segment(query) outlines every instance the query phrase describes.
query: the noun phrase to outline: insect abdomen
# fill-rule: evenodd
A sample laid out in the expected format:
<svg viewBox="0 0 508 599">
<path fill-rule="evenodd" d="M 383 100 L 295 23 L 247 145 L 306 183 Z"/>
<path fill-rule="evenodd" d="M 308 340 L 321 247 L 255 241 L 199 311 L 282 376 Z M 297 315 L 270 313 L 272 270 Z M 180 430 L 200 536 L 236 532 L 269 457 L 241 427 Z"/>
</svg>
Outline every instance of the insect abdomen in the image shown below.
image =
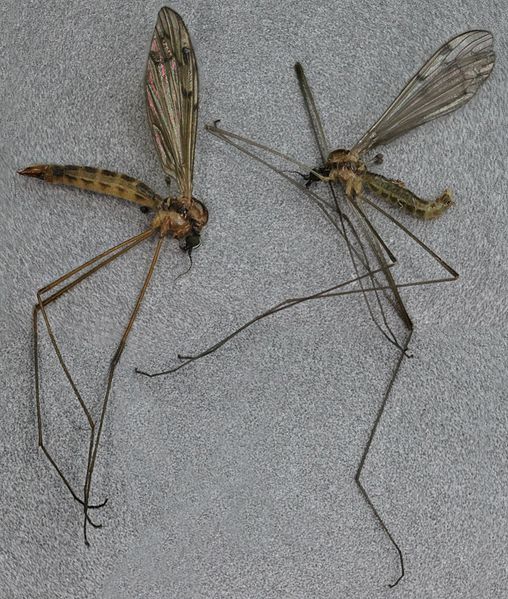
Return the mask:
<svg viewBox="0 0 508 599">
<path fill-rule="evenodd" d="M 139 205 L 154 209 L 162 202 L 162 198 L 141 181 L 124 174 L 97 168 L 72 165 L 41 164 L 30 166 L 18 172 L 23 175 L 35 177 L 50 183 L 71 186 L 86 190 L 100 193 L 131 201 Z"/>
<path fill-rule="evenodd" d="M 362 177 L 364 184 L 375 196 L 383 198 L 405 209 L 415 216 L 425 220 L 439 217 L 452 205 L 453 201 L 450 189 L 445 190 L 442 195 L 435 200 L 431 201 L 421 199 L 408 189 L 401 182 L 383 177 L 384 176 L 367 171 Z"/>
</svg>

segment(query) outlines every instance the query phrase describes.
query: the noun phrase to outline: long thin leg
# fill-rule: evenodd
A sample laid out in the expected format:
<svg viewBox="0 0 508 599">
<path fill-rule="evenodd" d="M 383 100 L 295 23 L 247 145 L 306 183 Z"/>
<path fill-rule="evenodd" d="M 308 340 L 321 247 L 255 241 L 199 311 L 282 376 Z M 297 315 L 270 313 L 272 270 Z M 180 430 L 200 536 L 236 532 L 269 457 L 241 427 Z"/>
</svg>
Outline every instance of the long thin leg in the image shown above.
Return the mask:
<svg viewBox="0 0 508 599">
<path fill-rule="evenodd" d="M 349 219 L 341 210 L 337 208 L 337 213 L 341 223 L 340 227 L 334 221 L 333 216 L 329 213 L 326 203 L 322 198 L 305 187 L 271 164 L 232 140 L 237 140 L 245 144 L 262 150 L 285 159 L 298 165 L 299 163 L 289 156 L 280 153 L 270 148 L 239 135 L 228 132 L 215 126 L 207 126 L 208 131 L 269 168 L 294 185 L 308 196 L 321 210 L 345 240 L 348 246 L 349 251 L 354 253 L 365 268 L 369 271 L 368 261 L 355 228 Z M 385 252 L 387 252 L 392 263 L 396 260 L 370 221 L 356 203 L 354 209 L 363 225 L 366 224 L 371 233 L 375 236 Z M 458 274 L 424 244 L 418 240 L 419 244 L 434 258 L 456 278 Z M 354 248 L 348 240 L 347 232 L 342 223 L 343 219 L 347 224 L 360 245 L 360 251 Z M 367 297 L 364 296 L 371 318 L 378 328 L 386 335 L 377 322 Z M 405 232 L 409 231 L 395 219 L 380 209 L 380 211 Z M 386 327 L 386 320 L 383 308 L 378 298 L 376 298 L 379 309 Z M 393 302 L 395 298 L 387 298 L 394 307 L 399 310 L 398 301 Z M 400 347 L 395 338 L 390 333 L 389 341 Z M 337 206 L 337 200 L 334 188 L 330 186 L 331 192 Z M 372 289 L 382 285 L 373 281 Z M 417 240 L 415 236 L 409 233 L 412 239 Z M 355 261 L 352 256 L 353 266 L 355 268 Z M 388 268 L 393 264 L 388 263 Z M 365 198 L 368 203 L 372 203 Z M 368 237 L 369 231 L 366 231 Z"/>
<path fill-rule="evenodd" d="M 38 446 L 43 452 L 50 463 L 58 474 L 73 497 L 77 502 L 83 505 L 83 502 L 77 495 L 55 460 L 45 446 L 43 436 L 43 423 L 41 410 L 40 391 L 40 379 L 38 353 L 38 331 L 37 314 L 39 306 L 36 304 L 33 310 L 33 323 L 34 345 L 34 367 L 35 375 L 36 409 L 38 433 Z M 104 506 L 107 502 L 107 498 L 102 503 L 92 506 L 94 508 L 99 508 Z M 95 526 L 94 522 L 90 521 L 91 524 Z"/>
<path fill-rule="evenodd" d="M 396 586 L 404 576 L 404 559 L 401 549 L 390 531 L 361 481 L 361 475 L 374 438 L 384 411 L 394 383 L 405 355 L 406 355 L 413 332 L 414 326 L 399 292 L 398 287 L 386 262 L 377 237 L 371 234 L 370 222 L 358 206 L 356 198 L 346 198 L 351 207 L 358 217 L 361 226 L 366 234 L 366 238 L 375 257 L 382 270 L 394 299 L 398 314 L 407 331 L 407 335 L 403 345 L 399 344 L 387 322 L 377 291 L 375 293 L 387 331 L 392 335 L 396 345 L 400 350 L 400 354 L 379 408 L 371 431 L 363 451 L 355 477 L 355 481 L 363 496 L 385 533 L 397 552 L 400 565 L 400 573 L 396 581 L 388 586 L 392 587 Z M 360 281 L 364 299 L 368 302 L 368 297 Z M 355 263 L 354 255 L 350 251 L 351 259 Z M 370 277 L 373 282 L 374 277 Z"/>
<path fill-rule="evenodd" d="M 416 236 L 400 222 L 377 205 L 369 200 L 366 196 L 362 195 L 351 199 L 347 198 L 347 201 L 351 203 L 354 210 L 361 218 L 361 223 L 363 228 L 367 227 L 374 236 L 373 242 L 381 244 L 385 253 L 387 249 L 382 239 L 360 206 L 359 202 L 365 202 L 377 210 L 384 216 L 399 228 L 422 248 L 434 260 L 449 273 L 450 277 L 417 281 L 410 284 L 415 286 L 425 284 L 447 282 L 458 279 L 459 274 L 428 246 Z M 389 284 L 388 287 L 392 292 L 390 296 L 385 290 L 384 294 L 389 303 L 396 309 L 403 320 L 407 320 L 407 313 L 398 292 L 401 287 L 410 286 L 407 284 L 395 283 L 392 275 L 387 272 L 386 278 Z M 376 297 L 385 325 L 389 328 L 385 318 L 383 306 L 376 291 Z M 378 262 L 382 261 L 385 262 L 383 252 L 378 248 L 379 257 L 376 255 Z M 377 278 L 374 273 L 371 277 L 372 283 L 377 283 Z M 368 305 L 368 296 L 364 293 L 364 299 Z M 386 265 L 391 268 L 391 263 Z M 376 322 L 374 316 L 372 321 Z M 354 256 L 351 257 L 354 262 Z M 396 262 L 396 258 L 392 259 Z M 396 344 L 400 349 L 399 344 Z"/>
<path fill-rule="evenodd" d="M 337 224 L 333 213 L 337 209 L 330 205 L 326 200 L 291 177 L 284 172 L 251 151 L 235 142 L 231 139 L 237 140 L 249 146 L 254 147 L 293 163 L 299 166 L 303 165 L 295 159 L 240 135 L 234 134 L 214 126 L 208 125 L 204 127 L 211 133 L 226 143 L 232 146 L 268 168 L 283 178 L 305 194 L 321 211 L 326 218 L 342 237 L 344 235 L 342 229 Z M 345 214 L 343 217 L 351 227 L 354 227 Z M 358 256 L 361 261 L 362 257 L 359 252 Z"/>
<path fill-rule="evenodd" d="M 413 325 L 400 294 L 391 270 L 389 268 L 378 240 L 377 237 L 372 235 L 370 222 L 358 206 L 357 198 L 350 198 L 346 197 L 346 199 L 359 218 L 359 221 L 364 231 L 370 247 L 373 252 L 378 263 L 383 271 L 383 275 L 388 283 L 393 297 L 393 302 L 405 327 L 412 331 Z M 394 344 L 400 349 L 402 349 L 388 323 L 379 295 L 376 291 L 375 293 L 382 316 L 386 328 L 394 340 Z M 364 298 L 368 296 L 364 295 Z"/>
<path fill-rule="evenodd" d="M 287 309 L 304 302 L 319 299 L 327 299 L 333 297 L 370 293 L 380 291 L 387 291 L 393 288 L 388 284 L 349 290 L 337 291 L 341 288 L 358 282 L 368 277 L 381 273 L 383 269 L 378 269 L 364 274 L 360 276 L 310 295 L 286 299 L 248 321 L 211 346 L 194 355 L 178 355 L 184 362 L 172 368 L 158 372 L 152 373 L 136 368 L 136 373 L 151 377 L 155 377 L 173 373 L 195 361 L 200 359 L 214 352 L 253 324 L 280 311 Z M 409 231 L 401 224 L 386 213 L 387 217 L 394 220 L 395 224 L 399 224 L 402 228 L 450 273 L 449 277 L 405 282 L 396 284 L 397 289 L 409 287 L 451 282 L 457 279 L 458 273 L 426 245 Z M 374 203 L 374 207 L 378 208 Z M 384 213 L 382 209 L 378 209 Z"/>
<path fill-rule="evenodd" d="M 292 157 L 260 143 L 245 137 L 225 130 L 217 126 L 216 123 L 220 122 L 220 119 L 215 121 L 213 125 L 205 125 L 206 130 L 220 138 L 225 137 L 247 143 L 249 145 L 279 157 L 313 174 L 318 179 L 322 181 L 327 181 L 327 179 L 307 164 Z"/>
<path fill-rule="evenodd" d="M 445 280 L 456 280 L 460 275 L 445 261 L 426 244 L 417 237 L 406 227 L 399 221 L 375 203 L 370 200 L 365 196 L 362 196 L 362 200 L 374 208 L 398 227 L 414 241 L 442 266 L 452 277 Z M 435 282 L 441 282 L 440 280 Z"/>
<path fill-rule="evenodd" d="M 355 481 L 367 503 L 390 541 L 396 550 L 399 557 L 400 573 L 396 581 L 388 586 L 392 587 L 396 586 L 404 576 L 404 559 L 401 549 L 390 531 L 361 481 L 361 475 L 374 438 L 383 414 L 394 383 L 404 357 L 407 352 L 414 328 L 413 322 L 408 313 L 392 274 L 386 263 L 382 250 L 376 237 L 368 234 L 369 230 L 369 222 L 359 207 L 356 198 L 346 198 L 355 212 L 359 215 L 359 222 L 367 234 L 367 239 L 383 272 L 395 300 L 399 316 L 407 331 L 407 335 L 404 343 L 400 348 L 401 352 L 397 360 L 395 368 L 382 401 L 366 444 L 363 451 L 355 477 Z M 389 331 L 388 323 L 384 319 Z"/>
<path fill-rule="evenodd" d="M 240 135 L 234 134 L 214 126 L 206 126 L 207 130 L 221 139 L 270 169 L 305 193 L 322 212 L 346 242 L 351 258 L 353 267 L 357 276 L 359 276 L 356 260 L 352 257 L 356 255 L 360 263 L 368 270 L 370 269 L 366 253 L 351 221 L 340 209 L 333 187 L 329 186 L 335 201 L 335 211 L 339 218 L 340 225 L 336 222 L 334 217 L 330 212 L 329 206 L 321 197 L 314 193 L 279 169 L 246 148 L 231 140 L 237 140 L 245 144 L 262 150 L 299 165 L 295 159 Z M 372 321 L 389 342 L 399 348 L 401 348 L 389 326 L 379 298 L 376 293 L 376 299 L 387 333 L 377 321 L 367 296 L 363 295 Z M 346 222 L 359 243 L 360 250 L 355 249 L 352 245 L 345 227 Z M 386 244 L 380 240 L 382 247 L 386 250 Z M 377 287 L 373 278 L 373 288 Z M 382 261 L 388 266 L 393 265 Z"/>
<path fill-rule="evenodd" d="M 400 345 L 397 340 L 395 334 L 389 324 L 384 308 L 377 290 L 373 291 L 377 307 L 382 318 L 383 324 L 379 323 L 367 293 L 363 292 L 363 281 L 360 279 L 359 283 L 362 293 L 363 298 L 371 319 L 374 324 L 384 337 L 392 344 L 400 349 Z M 392 266 L 396 259 L 392 256 L 392 263 L 388 264 L 383 255 L 381 247 L 386 248 L 386 246 L 368 220 L 364 218 L 360 219 L 360 225 L 364 232 L 364 237 L 367 241 L 370 248 L 378 260 L 381 272 L 387 280 L 390 275 L 386 271 Z M 380 286 L 376 274 L 372 273 L 372 268 L 366 250 L 365 245 L 355 227 L 348 221 L 351 232 L 359 245 L 362 257 L 361 263 L 367 265 L 368 274 L 373 289 Z M 359 277 L 359 270 L 356 257 L 353 246 L 346 227 L 346 223 L 343 212 L 337 207 L 337 212 L 343 235 L 355 274 Z M 336 191 L 332 184 L 329 184 L 329 189 L 338 207 L 338 201 Z M 350 204 L 358 219 L 359 213 L 352 204 L 350 199 L 346 197 L 346 202 Z M 396 304 L 398 298 L 394 298 L 395 302 L 390 303 Z"/>
<path fill-rule="evenodd" d="M 41 407 L 40 378 L 38 342 L 38 312 L 42 311 L 46 316 L 45 321 L 53 346 L 59 357 L 63 368 L 90 426 L 93 431 L 94 423 L 89 411 L 80 394 L 65 364 L 45 311 L 45 307 L 53 302 L 94 273 L 131 249 L 153 234 L 153 230 L 148 230 L 116 245 L 60 277 L 37 292 L 38 303 L 34 305 L 33 312 L 34 356 L 35 386 L 36 409 L 38 432 L 38 445 L 62 480 L 74 499 L 83 505 L 84 503 L 75 492 L 55 460 L 44 443 L 42 414 Z M 93 265 L 95 266 L 48 297 L 43 298 L 44 294 L 78 273 Z M 88 507 L 93 508 L 103 507 L 107 500 L 100 504 Z"/>
<path fill-rule="evenodd" d="M 300 63 L 295 63 L 295 69 L 300 89 L 319 151 L 321 156 L 322 164 L 326 164 L 330 150 L 329 146 L 312 90 L 306 77 L 303 67 Z M 391 343 L 400 348 L 395 336 L 388 323 L 379 295 L 375 291 L 375 296 L 386 330 L 379 325 L 369 301 L 368 295 L 364 294 L 364 299 L 371 318 L 375 325 L 387 339 Z M 333 185 L 329 182 L 329 188 L 342 226 L 343 236 L 346 241 L 356 275 L 359 276 L 352 245 L 348 236 L 343 212 L 340 208 L 336 191 Z M 388 252 L 392 261 L 395 259 L 380 236 L 365 215 L 360 211 L 363 220 L 382 246 L 384 250 Z M 352 225 L 351 230 L 360 246 L 364 261 L 368 263 L 368 258 L 361 241 Z M 371 278 L 373 287 L 376 287 L 376 279 L 372 274 Z M 359 283 L 362 288 L 364 284 L 360 279 Z"/>
<path fill-rule="evenodd" d="M 403 359 L 407 352 L 414 329 L 413 322 L 406 309 L 391 271 L 388 267 L 378 240 L 375 235 L 369 235 L 369 222 L 359 207 L 356 198 L 346 198 L 351 207 L 359 217 L 359 221 L 366 234 L 366 238 L 387 281 L 396 304 L 398 314 L 407 331 L 407 335 L 403 345 L 399 345 L 399 342 L 395 340 L 397 345 L 401 350 L 384 396 L 375 418 L 373 426 L 363 451 L 355 477 L 355 481 L 371 510 L 398 554 L 400 566 L 400 573 L 395 582 L 389 585 L 392 588 L 398 584 L 404 575 L 404 559 L 400 547 L 384 521 L 361 480 L 362 471 L 383 414 L 394 383 L 401 366 Z M 384 321 L 388 331 L 393 334 L 386 320 L 383 309 L 376 291 L 376 294 Z M 367 293 L 362 295 L 367 300 Z M 353 261 L 355 257 L 351 254 Z"/>
<path fill-rule="evenodd" d="M 361 243 L 360 246 L 364 260 L 360 260 L 367 268 L 384 324 L 392 339 L 388 338 L 401 350 L 397 364 L 378 412 L 370 435 L 362 456 L 355 479 L 366 501 L 399 555 L 401 572 L 398 578 L 391 586 L 395 586 L 402 578 L 404 574 L 404 562 L 401 550 L 373 503 L 361 480 L 361 475 L 366 458 L 370 450 L 378 425 L 383 413 L 395 379 L 409 344 L 413 330 L 413 323 L 400 296 L 397 285 L 390 271 L 381 248 L 387 248 L 379 236 L 355 199 L 347 198 L 349 205 L 356 215 L 371 249 L 387 282 L 386 288 L 390 291 L 394 306 L 397 310 L 398 314 L 408 333 L 403 346 L 397 341 L 387 321 L 381 301 L 376 289 L 379 285 Z M 309 88 L 302 70 L 298 71 L 299 80 L 311 121 L 313 123 L 317 141 L 322 154 L 324 134 L 320 125 L 319 117 Z M 369 302 L 367 293 L 360 279 L 353 249 L 346 230 L 344 216 L 338 205 L 333 188 L 331 188 L 338 214 L 342 227 L 343 236 L 346 241 L 355 272 L 373 322 L 379 327 Z M 227 139 L 228 135 L 220 132 L 218 136 L 271 168 L 277 172 L 278 170 L 244 148 Z M 449 273 L 452 279 L 457 278 L 457 273 L 442 261 L 435 253 L 430 250 L 429 254 L 436 259 Z M 421 247 L 428 248 L 418 240 Z M 403 231 L 407 231 L 404 227 L 400 227 Z M 411 239 L 417 239 L 411 234 Z M 217 347 L 212 345 L 212 351 Z M 242 141 L 238 136 L 233 137 Z M 325 213 L 320 204 L 316 202 Z M 351 225 L 353 233 L 355 228 Z"/>
<path fill-rule="evenodd" d="M 326 290 L 299 299 L 298 303 L 305 301 L 340 295 L 363 293 L 365 298 L 367 293 L 392 290 L 392 285 L 398 288 L 447 282 L 454 280 L 458 277 L 457 272 L 423 242 L 412 233 L 400 222 L 367 198 L 362 196 L 363 201 L 374 207 L 415 241 L 433 258 L 450 273 L 450 277 L 423 280 L 398 284 L 392 279 L 391 283 L 383 284 L 376 279 L 376 274 L 384 272 L 383 268 L 377 269 Z M 186 366 L 190 363 L 212 353 L 248 327 L 259 320 L 280 311 L 280 307 L 288 303 L 283 309 L 296 305 L 290 300 L 285 300 L 244 324 L 221 340 L 197 354 L 190 356 L 181 356 L 185 361 L 177 366 L 153 374 L 140 369 L 136 369 L 137 373 L 150 377 L 163 375 L 172 373 Z M 222 139 L 266 166 L 296 186 L 305 193 L 311 196 L 311 199 L 321 201 L 320 197 L 316 195 L 275 167 L 227 138 L 228 135 L 252 145 L 260 145 L 246 138 L 209 126 L 208 129 Z M 352 254 L 356 256 L 364 266 L 368 268 L 368 261 L 359 236 L 350 220 L 345 220 L 359 244 L 361 250 L 356 250 L 351 244 L 345 227 L 338 228 L 338 232 L 344 237 Z M 370 221 L 366 217 L 362 210 L 355 204 L 356 211 L 387 254 L 392 262 L 385 264 L 385 268 L 391 268 L 396 260 Z M 365 293 L 361 290 L 333 292 L 340 287 L 363 280 L 367 275 L 372 279 L 372 284 L 369 288 L 365 288 Z M 322 209 L 330 220 L 333 220 L 326 207 Z M 398 303 L 389 297 L 389 301 L 396 307 Z M 264 150 L 271 152 L 270 148 L 262 146 Z M 372 311 L 367 299 L 367 307 Z M 373 321 L 377 324 L 375 318 L 372 312 Z M 336 192 L 332 187 L 332 193 Z"/>
<path fill-rule="evenodd" d="M 374 515 L 380 524 L 383 530 L 398 553 L 400 565 L 400 574 L 394 583 L 388 584 L 392 588 L 397 585 L 404 576 L 404 561 L 402 552 L 398 544 L 394 538 L 374 504 L 362 482 L 361 477 L 365 463 L 369 453 L 380 422 L 384 412 L 396 378 L 399 372 L 405 353 L 401 351 L 394 370 L 384 395 L 362 454 L 355 476 L 355 481 L 361 492 L 364 499 L 371 509 Z M 412 329 L 408 335 L 404 344 L 403 349 L 407 350 L 412 336 Z"/>
<path fill-rule="evenodd" d="M 180 359 L 185 360 L 182 364 L 167 370 L 155 373 L 149 373 L 140 369 L 136 368 L 136 372 L 151 378 L 168 374 L 175 372 L 192 362 L 212 353 L 224 345 L 241 332 L 253 324 L 263 319 L 276 313 L 312 299 L 316 299 L 320 296 L 342 287 L 358 282 L 360 277 L 344 282 L 312 295 L 299 298 L 286 299 L 253 318 L 216 343 L 198 354 L 190 356 L 179 356 Z M 345 294 L 350 293 L 354 293 L 354 291 L 349 292 L 342 292 Z M 366 273 L 363 277 L 369 276 Z M 355 291 L 360 293 L 360 290 Z"/>
<path fill-rule="evenodd" d="M 391 289 L 389 284 L 382 285 L 374 287 L 365 287 L 361 289 L 343 290 L 339 291 L 337 290 L 365 279 L 372 274 L 382 273 L 381 268 L 377 270 L 367 273 L 326 289 L 321 290 L 311 295 L 289 298 L 282 301 L 254 317 L 239 327 L 217 342 L 196 354 L 188 355 L 179 355 L 178 358 L 184 361 L 180 364 L 172 368 L 159 372 L 151 373 L 138 368 L 135 369 L 136 373 L 152 378 L 173 373 L 185 367 L 191 363 L 211 354 L 227 343 L 239 334 L 255 323 L 261 320 L 284 310 L 289 309 L 299 304 L 309 301 L 323 299 L 389 290 Z M 428 280 L 422 280 L 397 284 L 397 288 L 402 288 L 455 281 L 456 277 L 450 277 Z"/>
<path fill-rule="evenodd" d="M 347 198 L 350 207 L 355 214 L 366 238 L 380 268 L 375 270 L 369 265 L 369 261 L 355 228 L 340 209 L 333 188 L 331 190 L 335 201 L 336 211 L 343 231 L 339 231 L 346 241 L 355 272 L 373 322 L 379 327 L 369 302 L 367 292 L 374 291 L 383 322 L 390 336 L 389 338 L 401 351 L 397 364 L 379 410 L 361 460 L 355 479 L 366 501 L 399 555 L 401 571 L 400 575 L 392 586 L 398 584 L 404 574 L 404 564 L 401 550 L 373 503 L 361 481 L 362 470 L 397 374 L 403 358 L 406 354 L 413 330 L 413 324 L 399 293 L 399 288 L 410 284 L 397 285 L 389 269 L 393 265 L 386 262 L 383 251 L 386 251 L 386 246 L 359 205 L 362 199 L 377 209 L 412 238 L 447 270 L 450 276 L 445 279 L 435 279 L 426 282 L 438 282 L 457 279 L 458 274 L 431 250 L 391 216 L 365 198 Z M 236 140 L 292 161 L 289 157 L 276 152 L 272 152 L 270 148 L 228 132 L 209 127 L 209 130 L 220 138 L 274 171 L 307 194 L 308 190 L 266 161 L 232 140 Z M 395 337 L 387 321 L 381 301 L 377 291 L 387 289 L 389 301 L 395 308 L 407 332 L 406 340 L 402 345 Z M 324 135 L 319 128 L 319 119 L 311 93 L 302 70 L 299 79 L 311 121 L 315 125 L 317 121 L 318 129 L 314 128 L 320 151 L 323 146 Z M 371 280 L 372 286 L 368 290 L 363 286 L 356 263 L 357 258 L 367 270 L 367 275 Z M 345 225 L 346 221 L 360 246 L 360 255 L 354 249 L 349 239 Z M 313 194 L 311 198 L 330 220 L 326 204 Z M 375 275 L 379 269 L 388 284 L 380 285 Z M 293 305 L 289 302 L 283 307 L 279 306 L 260 316 L 262 317 Z M 339 291 L 326 294 L 318 294 L 313 299 L 320 299 L 335 294 L 352 293 Z M 222 344 L 220 342 L 208 349 L 213 351 Z M 425 284 L 426 281 L 419 281 L 413 284 Z M 204 351 L 198 357 L 211 352 Z M 230 340 L 231 335 L 224 340 Z M 190 362 L 186 361 L 182 366 Z M 249 324 L 257 319 L 253 319 Z"/>
<path fill-rule="evenodd" d="M 290 177 L 284 172 L 245 148 L 231 141 L 231 139 L 235 139 L 246 144 L 260 149 L 270 154 L 281 157 L 286 160 L 293 163 L 298 166 L 302 166 L 300 162 L 294 158 L 276 151 L 269 147 L 258 143 L 244 136 L 238 135 L 212 125 L 206 125 L 205 127 L 209 132 L 262 164 L 273 171 L 296 187 L 301 191 L 322 210 L 326 206 L 330 207 L 324 199 L 304 186 L 299 182 Z M 458 275 L 448 264 L 413 234 L 398 220 L 392 216 L 375 203 L 371 202 L 366 196 L 362 196 L 362 200 L 373 207 L 387 218 L 415 241 L 428 253 L 433 257 L 447 270 L 457 279 Z M 378 239 L 389 256 L 391 261 L 395 259 L 380 236 L 370 222 L 370 227 L 373 233 Z M 339 227 L 334 222 L 333 216 L 329 213 L 325 213 L 326 218 L 331 222 L 342 236 L 343 234 Z M 361 258 L 359 252 L 357 257 Z M 355 228 L 349 223 L 352 229 Z M 344 216 L 348 222 L 346 214 Z"/>
<path fill-rule="evenodd" d="M 111 248 L 80 266 L 74 269 L 38 291 L 37 296 L 38 301 L 37 306 L 43 316 L 49 336 L 61 366 L 87 418 L 89 424 L 93 426 L 93 420 L 74 382 L 66 365 L 52 329 L 45 307 L 49 303 L 54 301 L 66 292 L 95 272 L 153 234 L 153 230 L 149 229 L 117 245 Z M 96 262 L 100 262 L 86 273 L 82 275 L 74 282 L 69 284 L 45 300 L 41 297 L 56 286 Z M 106 256 L 110 256 L 101 262 L 99 261 Z"/>
<path fill-rule="evenodd" d="M 311 88 L 308 82 L 303 68 L 300 63 L 295 63 L 295 70 L 300 88 L 302 94 L 313 132 L 315 136 L 315 140 L 318 147 L 323 165 L 326 163 L 330 151 L 329 146 Z"/>
<path fill-rule="evenodd" d="M 161 236 L 158 240 L 147 274 L 126 327 L 124 331 L 118 346 L 110 363 L 106 389 L 102 405 L 96 436 L 90 440 L 89 455 L 84 487 L 84 518 L 83 527 L 85 542 L 88 546 L 87 531 L 88 513 L 92 478 L 96 462 L 97 454 L 112 386 L 113 378 L 117 365 L 123 352 L 129 335 L 152 277 L 155 267 L 157 263 L 162 245 L 165 238 Z"/>
</svg>

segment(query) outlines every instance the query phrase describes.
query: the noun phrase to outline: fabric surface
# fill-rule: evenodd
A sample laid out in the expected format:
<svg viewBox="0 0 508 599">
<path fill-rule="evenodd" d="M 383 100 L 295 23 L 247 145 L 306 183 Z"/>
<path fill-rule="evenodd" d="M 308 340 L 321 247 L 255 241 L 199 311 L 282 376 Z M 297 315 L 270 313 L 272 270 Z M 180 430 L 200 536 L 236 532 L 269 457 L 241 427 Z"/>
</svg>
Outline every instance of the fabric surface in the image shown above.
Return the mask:
<svg viewBox="0 0 508 599">
<path fill-rule="evenodd" d="M 93 482 L 93 501 L 110 500 L 92 515 L 104 528 L 89 531 L 91 547 L 82 542 L 82 512 L 37 446 L 31 318 L 36 290 L 111 246 L 143 230 L 150 218 L 126 202 L 18 177 L 16 170 L 37 162 L 91 165 L 126 172 L 165 194 L 164 179 L 146 122 L 142 79 L 159 3 L 79 0 L 36 2 L 5 0 L 0 4 L 0 139 L 1 263 L 0 596 L 12 598 L 378 598 L 382 597 L 488 599 L 508 597 L 507 321 L 507 5 L 495 0 L 357 3 L 346 1 L 174 2 L 192 35 L 200 72 L 200 114 L 194 182 L 196 195 L 209 207 L 210 219 L 190 273 L 178 279 L 189 263 L 174 241 L 167 242 L 115 378 Z M 297 59 L 304 65 L 331 142 L 337 148 L 353 144 L 421 65 L 445 40 L 471 27 L 493 31 L 498 62 L 490 79 L 464 109 L 408 134 L 382 149 L 386 160 L 376 171 L 402 180 L 423 197 L 434 198 L 451 186 L 457 203 L 442 219 L 427 223 L 383 205 L 461 274 L 457 282 L 413 287 L 400 290 L 415 324 L 410 359 L 404 360 L 363 472 L 363 482 L 405 556 L 406 576 L 394 590 L 387 587 L 398 575 L 398 556 L 354 483 L 355 472 L 398 355 L 372 322 L 359 294 L 308 303 L 257 323 L 215 353 L 171 376 L 149 380 L 135 373 L 135 367 L 155 370 L 177 364 L 177 353 L 202 350 L 244 322 L 285 298 L 308 294 L 355 276 L 344 243 L 304 194 L 204 131 L 203 125 L 220 118 L 223 125 L 315 166 L 318 156 L 292 66 Z M 65 359 L 93 416 L 98 415 L 109 363 L 149 264 L 155 242 L 147 241 L 47 308 Z M 40 323 L 40 356 L 46 443 L 78 490 L 82 488 L 89 430 Z M 384 217 L 370 213 L 380 234 L 399 259 L 393 273 L 400 283 L 447 274 L 407 236 Z"/>
</svg>

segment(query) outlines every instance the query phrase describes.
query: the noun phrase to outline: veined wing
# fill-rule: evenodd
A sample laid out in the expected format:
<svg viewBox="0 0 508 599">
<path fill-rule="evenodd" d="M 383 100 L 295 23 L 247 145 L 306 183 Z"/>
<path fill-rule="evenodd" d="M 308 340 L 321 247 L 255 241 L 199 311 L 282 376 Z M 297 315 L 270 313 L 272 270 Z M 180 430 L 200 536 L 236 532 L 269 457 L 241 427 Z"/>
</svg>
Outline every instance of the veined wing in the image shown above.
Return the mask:
<svg viewBox="0 0 508 599">
<path fill-rule="evenodd" d="M 165 173 L 177 181 L 181 194 L 191 198 L 198 108 L 198 74 L 195 56 L 189 34 L 181 17 L 171 9 L 163 7 L 159 12 L 152 40 L 146 69 L 145 88 L 149 122 L 160 159 Z"/>
<path fill-rule="evenodd" d="M 493 36 L 489 31 L 473 30 L 458 35 L 439 48 L 406 85 L 399 95 L 379 119 L 363 136 L 351 150 L 360 154 L 378 145 L 388 142 L 406 132 L 421 125 L 426 122 L 454 111 L 469 101 L 490 74 L 494 66 L 495 58 L 493 47 Z"/>
</svg>

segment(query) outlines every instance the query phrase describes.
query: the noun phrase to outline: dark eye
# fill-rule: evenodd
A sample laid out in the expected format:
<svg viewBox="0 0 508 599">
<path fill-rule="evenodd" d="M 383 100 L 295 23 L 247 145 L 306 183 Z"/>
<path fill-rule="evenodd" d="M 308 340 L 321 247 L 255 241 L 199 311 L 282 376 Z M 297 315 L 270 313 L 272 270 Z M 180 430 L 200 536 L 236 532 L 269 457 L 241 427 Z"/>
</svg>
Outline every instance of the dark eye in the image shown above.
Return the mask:
<svg viewBox="0 0 508 599">
<path fill-rule="evenodd" d="M 201 242 L 200 238 L 200 234 L 195 233 L 186 237 L 185 242 L 185 250 L 193 249 L 199 246 Z"/>
</svg>

